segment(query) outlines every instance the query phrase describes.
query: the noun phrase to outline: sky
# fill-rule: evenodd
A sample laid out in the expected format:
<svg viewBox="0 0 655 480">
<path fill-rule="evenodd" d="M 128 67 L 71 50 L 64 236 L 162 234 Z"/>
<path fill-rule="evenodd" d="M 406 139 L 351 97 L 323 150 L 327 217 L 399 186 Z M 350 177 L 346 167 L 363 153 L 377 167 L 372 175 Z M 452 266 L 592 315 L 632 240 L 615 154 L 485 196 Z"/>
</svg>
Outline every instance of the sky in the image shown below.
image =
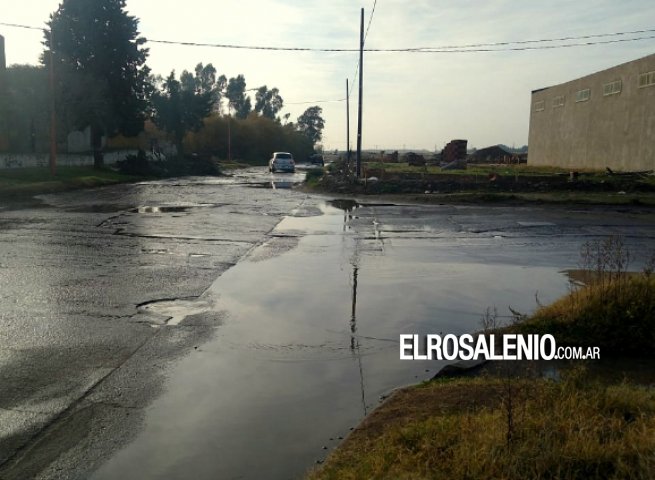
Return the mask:
<svg viewBox="0 0 655 480">
<path fill-rule="evenodd" d="M 365 9 L 365 28 L 375 5 L 365 47 L 375 49 L 434 47 L 569 37 L 655 29 L 655 3 L 651 0 L 553 0 L 547 1 L 521 0 L 322 0 L 127 0 L 127 11 L 138 18 L 140 31 L 145 38 L 186 42 L 267 46 L 358 49 L 361 7 Z M 441 149 L 452 138 L 468 139 L 470 147 L 480 148 L 501 143 L 517 147 L 527 144 L 531 90 L 564 82 L 654 53 L 655 39 L 579 47 L 521 51 L 445 53 L 365 52 L 362 139 L 364 149 Z M 292 122 L 310 105 L 322 106 L 325 124 L 322 143 L 326 149 L 346 148 L 346 78 L 355 83 L 358 52 L 293 52 L 236 50 L 148 43 L 150 51 L 147 63 L 154 72 L 165 76 L 172 71 L 193 70 L 197 63 L 212 63 L 220 73 L 230 77 L 245 74 L 248 89 L 265 85 L 279 88 Z M 7 64 L 36 64 L 42 49 L 42 32 L 0 26 L 0 35 L 5 36 Z M 21 0 L 4 9 L 0 22 L 44 27 L 50 13 L 56 10 L 61 0 Z M 350 98 L 350 145 L 356 146 L 357 89 L 355 84 Z M 603 41 L 655 35 L 654 31 L 648 33 L 591 39 L 583 41 Z"/>
</svg>

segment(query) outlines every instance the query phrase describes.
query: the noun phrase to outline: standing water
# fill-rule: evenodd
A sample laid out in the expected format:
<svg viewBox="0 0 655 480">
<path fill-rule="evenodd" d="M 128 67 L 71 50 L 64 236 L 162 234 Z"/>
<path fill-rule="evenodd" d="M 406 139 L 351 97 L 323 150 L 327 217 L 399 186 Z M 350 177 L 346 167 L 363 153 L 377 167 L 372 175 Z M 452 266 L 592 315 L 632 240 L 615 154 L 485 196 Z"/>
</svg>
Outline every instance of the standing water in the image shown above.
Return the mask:
<svg viewBox="0 0 655 480">
<path fill-rule="evenodd" d="M 213 337 L 179 362 L 169 372 L 166 391 L 147 409 L 144 427 L 135 440 L 110 459 L 92 478 L 207 479 L 297 478 L 326 456 L 391 389 L 429 379 L 445 364 L 438 361 L 399 361 L 399 334 L 460 333 L 478 330 L 484 309 L 495 306 L 500 315 L 509 315 L 508 307 L 528 313 L 536 307 L 535 295 L 544 304 L 567 292 L 568 284 L 563 269 L 575 267 L 579 246 L 592 231 L 582 232 L 572 212 L 550 213 L 534 209 L 498 209 L 490 216 L 483 208 L 364 205 L 346 201 L 303 207 L 282 221 L 269 236 L 269 240 L 249 253 L 248 257 L 222 275 L 200 299 L 180 305 L 150 305 L 150 311 L 176 320 L 159 328 L 183 328 L 186 320 L 179 310 L 188 308 L 189 318 L 205 313 L 223 318 Z"/>
</svg>

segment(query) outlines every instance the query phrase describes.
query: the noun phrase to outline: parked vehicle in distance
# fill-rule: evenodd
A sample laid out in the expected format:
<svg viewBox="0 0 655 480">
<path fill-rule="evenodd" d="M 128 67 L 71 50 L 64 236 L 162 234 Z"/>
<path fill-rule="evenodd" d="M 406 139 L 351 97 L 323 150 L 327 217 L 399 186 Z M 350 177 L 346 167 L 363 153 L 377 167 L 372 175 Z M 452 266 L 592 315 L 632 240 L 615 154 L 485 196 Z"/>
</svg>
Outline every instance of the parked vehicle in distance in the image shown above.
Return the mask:
<svg viewBox="0 0 655 480">
<path fill-rule="evenodd" d="M 272 157 L 269 161 L 269 171 L 273 173 L 277 171 L 284 172 L 295 172 L 295 163 L 292 154 L 287 152 L 274 152 Z"/>
<path fill-rule="evenodd" d="M 325 165 L 324 158 L 322 154 L 312 154 L 308 159 L 308 163 L 314 165 L 318 165 L 323 166 Z"/>
</svg>

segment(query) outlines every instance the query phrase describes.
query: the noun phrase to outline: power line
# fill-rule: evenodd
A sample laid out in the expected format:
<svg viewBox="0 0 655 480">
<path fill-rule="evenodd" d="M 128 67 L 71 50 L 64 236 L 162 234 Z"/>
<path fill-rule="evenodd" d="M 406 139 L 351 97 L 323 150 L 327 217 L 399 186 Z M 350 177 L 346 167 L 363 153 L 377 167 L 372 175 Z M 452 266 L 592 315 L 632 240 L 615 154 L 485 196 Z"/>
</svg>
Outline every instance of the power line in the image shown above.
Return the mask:
<svg viewBox="0 0 655 480">
<path fill-rule="evenodd" d="M 43 27 L 38 27 L 19 24 L 1 22 L 0 21 L 0 25 L 9 27 L 26 29 L 37 30 L 43 31 L 47 29 Z"/>
<path fill-rule="evenodd" d="M 446 49 L 458 49 L 482 47 L 497 46 L 506 46 L 516 44 L 528 44 L 537 43 L 558 42 L 596 38 L 637 34 L 650 33 L 655 32 L 655 29 L 650 29 L 646 30 L 638 30 L 622 32 L 595 34 L 580 36 L 571 36 L 558 38 L 510 41 L 490 43 L 485 43 L 462 45 L 443 46 L 433 47 L 419 47 L 414 50 Z"/>
<path fill-rule="evenodd" d="M 274 51 L 305 52 L 322 52 L 326 53 L 345 52 L 354 52 L 359 50 L 354 49 L 332 48 L 295 47 L 258 46 L 252 45 L 223 44 L 215 43 L 207 43 L 180 41 L 153 39 L 147 39 L 147 42 L 154 43 L 183 46 L 204 47 L 230 49 L 249 50 Z"/>
<path fill-rule="evenodd" d="M 552 45 L 544 45 L 528 47 L 486 48 L 469 48 L 465 46 L 425 47 L 399 48 L 365 48 L 364 52 L 375 53 L 467 53 L 518 51 L 565 48 L 629 42 L 655 38 L 655 35 L 623 39 L 571 43 Z M 358 49 L 330 48 L 295 47 L 282 47 L 224 44 L 203 43 L 148 39 L 147 41 L 153 43 L 184 46 L 203 47 L 248 50 L 275 51 L 306 52 L 341 53 L 349 53 L 358 52 Z M 559 40 L 530 40 L 528 41 L 504 42 L 486 45 L 504 45 L 551 42 Z M 356 70 L 355 77 L 357 76 L 358 65 Z"/>
<path fill-rule="evenodd" d="M 374 0 L 374 4 L 370 15 L 366 31 L 364 38 L 364 44 L 366 41 L 366 39 L 368 35 L 369 30 L 371 25 L 377 2 L 377 0 Z"/>
<path fill-rule="evenodd" d="M 298 102 L 284 102 L 284 105 L 299 105 L 306 104 L 327 103 L 333 103 L 346 101 L 346 98 L 341 98 L 343 99 L 323 100 L 308 101 Z"/>
<path fill-rule="evenodd" d="M 646 33 L 655 33 L 655 29 L 640 30 L 599 34 L 546 39 L 524 40 L 489 43 L 428 47 L 390 48 L 365 48 L 364 52 L 383 53 L 455 53 L 516 51 L 564 48 L 646 40 L 655 38 L 655 35 L 637 37 L 633 38 L 548 45 L 543 45 L 532 47 L 514 47 L 493 49 L 476 47 L 519 45 L 558 42 L 615 36 L 632 35 Z M 154 43 L 195 47 L 204 47 L 247 50 L 306 52 L 344 53 L 356 53 L 360 49 L 345 48 L 286 47 L 208 43 L 152 39 L 147 39 L 148 42 Z M 0 26 L 44 31 L 46 28 L 19 24 L 0 22 Z M 369 26 L 372 19 L 372 15 L 369 19 Z"/>
<path fill-rule="evenodd" d="M 355 75 L 354 73 L 352 84 L 350 88 L 349 95 L 351 95 L 358 75 L 359 69 L 359 61 L 358 61 L 356 66 Z"/>
<path fill-rule="evenodd" d="M 374 0 L 374 4 L 370 15 L 366 31 L 364 38 L 364 43 L 365 43 L 372 21 L 375 10 L 377 4 L 377 0 Z M 353 78 L 353 81 L 349 91 L 348 94 L 351 95 L 355 85 L 359 71 L 360 65 L 358 60 L 356 67 L 355 74 Z"/>
<path fill-rule="evenodd" d="M 624 39 L 619 39 L 602 41 L 586 42 L 573 43 L 553 45 L 543 45 L 527 47 L 519 47 L 475 49 L 419 49 L 397 50 L 384 50 L 388 52 L 391 51 L 410 53 L 477 53 L 496 52 L 519 51 L 543 50 L 578 47 L 630 42 L 651 39 L 655 39 L 655 35 Z"/>
</svg>

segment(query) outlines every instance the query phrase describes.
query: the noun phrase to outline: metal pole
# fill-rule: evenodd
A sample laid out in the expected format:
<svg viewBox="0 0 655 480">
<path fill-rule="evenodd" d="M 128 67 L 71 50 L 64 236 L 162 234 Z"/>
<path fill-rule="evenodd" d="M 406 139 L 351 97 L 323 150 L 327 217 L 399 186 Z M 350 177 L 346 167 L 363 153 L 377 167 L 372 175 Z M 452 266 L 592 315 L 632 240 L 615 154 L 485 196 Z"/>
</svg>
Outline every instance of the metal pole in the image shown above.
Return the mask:
<svg viewBox="0 0 655 480">
<path fill-rule="evenodd" d="M 56 176 L 56 159 L 57 155 L 56 140 L 56 114 L 55 91 L 54 55 L 53 53 L 54 47 L 54 35 L 51 28 L 50 33 L 50 45 L 49 60 L 50 58 L 49 79 L 50 93 L 51 97 L 50 106 L 50 156 L 49 160 L 50 172 L 52 176 Z"/>
<path fill-rule="evenodd" d="M 350 138 L 349 131 L 350 133 L 349 110 L 349 82 L 346 78 L 346 100 L 347 114 L 346 125 L 347 133 L 346 137 L 347 137 L 346 147 L 347 155 L 347 161 L 348 169 L 351 169 L 350 163 L 351 159 Z"/>
<path fill-rule="evenodd" d="M 358 120 L 357 143 L 357 157 L 356 174 L 358 178 L 361 177 L 361 158 L 362 136 L 362 106 L 363 84 L 363 59 L 364 37 L 364 8 L 361 8 L 360 35 L 360 44 L 359 67 L 359 88 L 358 111 Z"/>
</svg>

